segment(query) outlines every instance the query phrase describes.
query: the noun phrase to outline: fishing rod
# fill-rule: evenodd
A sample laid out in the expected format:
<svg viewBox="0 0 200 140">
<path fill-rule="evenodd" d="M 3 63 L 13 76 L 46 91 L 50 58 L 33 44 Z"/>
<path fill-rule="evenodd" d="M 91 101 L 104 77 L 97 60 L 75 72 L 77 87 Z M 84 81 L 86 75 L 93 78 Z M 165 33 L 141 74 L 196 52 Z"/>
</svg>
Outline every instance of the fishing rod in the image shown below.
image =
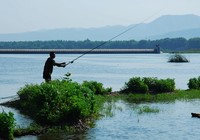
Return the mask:
<svg viewBox="0 0 200 140">
<path fill-rule="evenodd" d="M 99 45 L 98 45 L 95 47 L 87 51 L 79 56 L 75 58 L 71 61 L 70 61 L 66 64 L 64 65 L 66 66 L 70 64 L 74 63 L 74 61 L 75 61 L 87 54 L 100 47 L 106 44 L 120 36 L 133 29 L 140 25 L 140 23 L 142 23 L 150 19 L 154 16 L 160 13 L 163 9 L 160 9 L 160 10 L 154 13 L 150 16 L 141 21 L 139 24 L 135 24 L 130 27 L 122 32 L 118 34 L 106 41 L 105 41 Z"/>
<path fill-rule="evenodd" d="M 0 100 L 8 99 L 11 98 L 15 98 L 19 96 L 17 95 L 10 95 L 12 96 L 1 97 Z"/>
</svg>

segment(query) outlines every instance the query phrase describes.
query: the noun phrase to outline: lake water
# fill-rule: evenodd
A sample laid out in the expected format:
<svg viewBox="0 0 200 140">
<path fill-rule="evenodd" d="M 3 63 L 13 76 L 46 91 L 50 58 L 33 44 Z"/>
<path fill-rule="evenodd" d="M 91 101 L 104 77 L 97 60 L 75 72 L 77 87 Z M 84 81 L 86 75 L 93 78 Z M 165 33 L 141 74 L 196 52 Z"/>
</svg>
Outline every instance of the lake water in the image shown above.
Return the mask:
<svg viewBox="0 0 200 140">
<path fill-rule="evenodd" d="M 199 127 L 200 119 L 196 118 L 191 118 L 191 111 L 197 112 L 200 110 L 199 105 L 200 107 L 200 100 L 193 100 L 188 102 L 178 101 L 174 102 L 176 103 L 162 104 L 158 103 L 154 104 L 143 104 L 137 105 L 125 103 L 122 101 L 118 101 L 113 108 L 114 117 L 106 117 L 96 122 L 96 127 L 91 129 L 87 133 L 86 139 L 95 140 L 134 140 L 132 139 L 139 140 L 161 140 L 159 139 L 166 140 L 191 140 L 189 139 L 197 140 L 199 139 L 200 131 Z M 143 105 L 153 108 L 159 109 L 159 113 L 138 114 L 138 106 L 145 106 Z"/>
<path fill-rule="evenodd" d="M 188 80 L 191 78 L 200 76 L 200 54 L 184 54 L 190 61 L 190 63 L 167 63 L 170 54 L 93 54 L 88 54 L 64 68 L 55 68 L 51 79 L 62 79 L 68 71 L 72 74 L 71 79 L 74 81 L 81 82 L 85 80 L 94 80 L 103 83 L 105 87 L 112 87 L 114 92 L 120 90 L 129 79 L 136 76 L 141 77 L 175 78 L 175 80 L 177 89 L 187 89 Z M 20 138 L 19 139 L 73 139 L 89 139 L 93 140 L 109 139 L 107 140 L 116 139 L 168 139 L 169 137 L 172 139 L 197 139 L 200 129 L 198 129 L 198 124 L 200 120 L 191 117 L 190 113 L 199 111 L 200 100 L 194 100 L 196 101 L 184 102 L 179 102 L 167 104 L 148 104 L 151 106 L 157 106 L 162 112 L 155 114 L 141 115 L 137 115 L 134 110 L 134 106 L 123 102 L 117 102 L 115 106 L 120 106 L 123 110 L 116 110 L 114 117 L 106 117 L 96 122 L 95 128 L 89 130 L 86 134 L 76 135 L 66 135 L 62 134 L 56 137 L 50 136 L 31 137 L 31 136 Z M 47 54 L 0 54 L 0 101 L 1 102 L 6 101 L 1 98 L 4 97 L 15 95 L 18 90 L 26 84 L 38 84 L 43 82 L 42 75 L 44 64 L 48 56 Z M 79 56 L 78 54 L 57 54 L 56 61 L 59 62 L 67 62 Z M 31 122 L 28 118 L 22 119 L 24 116 L 20 115 L 16 110 L 11 110 L 15 112 L 15 118 L 18 120 L 19 124 L 27 124 Z M 2 107 L 6 110 L 10 110 L 8 108 Z"/>
</svg>

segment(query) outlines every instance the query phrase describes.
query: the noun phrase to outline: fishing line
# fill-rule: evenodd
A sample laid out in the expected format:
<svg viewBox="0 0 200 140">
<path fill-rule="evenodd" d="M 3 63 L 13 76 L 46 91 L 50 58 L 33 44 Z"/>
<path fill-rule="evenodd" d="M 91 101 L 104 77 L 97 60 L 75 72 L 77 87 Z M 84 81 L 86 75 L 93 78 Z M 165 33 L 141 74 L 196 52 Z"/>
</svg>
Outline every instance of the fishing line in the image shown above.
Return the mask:
<svg viewBox="0 0 200 140">
<path fill-rule="evenodd" d="M 66 65 L 72 64 L 72 63 L 85 55 L 100 47 L 115 39 L 120 36 L 133 29 L 140 25 L 142 23 L 150 19 L 154 16 L 160 13 L 163 9 L 160 9 L 160 10 L 156 12 L 150 16 L 141 21 L 139 24 L 135 24 L 129 28 L 120 33 L 106 41 L 105 41 L 99 45 L 97 45 L 97 46 L 93 48 L 88 51 L 87 51 L 74 59 L 73 60 L 68 62 Z"/>
</svg>

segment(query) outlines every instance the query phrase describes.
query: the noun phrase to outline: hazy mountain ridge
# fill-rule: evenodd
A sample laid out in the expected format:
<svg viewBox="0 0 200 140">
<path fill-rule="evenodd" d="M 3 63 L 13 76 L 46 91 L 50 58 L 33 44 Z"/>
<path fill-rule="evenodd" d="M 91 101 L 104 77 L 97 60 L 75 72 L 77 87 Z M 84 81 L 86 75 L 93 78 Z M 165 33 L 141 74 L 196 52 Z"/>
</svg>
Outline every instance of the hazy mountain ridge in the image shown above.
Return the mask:
<svg viewBox="0 0 200 140">
<path fill-rule="evenodd" d="M 133 25 L 127 26 L 128 27 L 117 25 L 119 26 L 108 26 L 96 28 L 67 28 L 61 29 L 43 30 L 31 32 L 18 33 L 12 34 L 0 34 L 0 41 L 24 41 L 47 40 L 84 40 L 89 39 L 94 41 L 97 40 L 101 41 L 104 40 L 108 40 L 113 37 L 132 27 L 133 27 L 133 29 L 117 38 L 115 39 L 118 40 L 130 40 L 155 39 L 180 37 L 189 38 L 196 37 L 200 37 L 200 16 L 192 15 L 166 15 L 160 17 L 149 23 L 141 23 L 137 25 Z"/>
</svg>

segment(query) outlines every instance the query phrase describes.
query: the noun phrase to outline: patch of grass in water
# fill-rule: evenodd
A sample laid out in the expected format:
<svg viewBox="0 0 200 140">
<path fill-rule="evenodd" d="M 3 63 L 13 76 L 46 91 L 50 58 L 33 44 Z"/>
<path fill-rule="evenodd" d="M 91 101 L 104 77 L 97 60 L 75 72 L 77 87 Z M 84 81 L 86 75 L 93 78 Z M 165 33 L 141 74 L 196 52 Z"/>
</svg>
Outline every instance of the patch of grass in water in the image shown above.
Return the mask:
<svg viewBox="0 0 200 140">
<path fill-rule="evenodd" d="M 124 99 L 129 102 L 132 103 L 143 103 L 148 102 L 152 103 L 159 102 L 176 102 L 174 101 L 179 100 L 186 101 L 192 99 L 200 99 L 200 90 L 176 90 L 175 92 L 169 93 L 155 94 L 157 95 L 147 94 L 130 94 L 126 97 Z"/>
<path fill-rule="evenodd" d="M 149 113 L 159 113 L 159 109 L 154 107 L 150 107 L 146 105 L 139 107 L 138 110 L 138 114 Z"/>
<path fill-rule="evenodd" d="M 116 101 L 117 102 L 116 100 L 107 100 L 104 104 L 100 113 L 102 116 L 107 117 L 112 117 L 116 114 L 114 113 L 119 110 L 120 111 L 122 111 L 123 110 L 121 106 L 117 105 Z"/>
</svg>

